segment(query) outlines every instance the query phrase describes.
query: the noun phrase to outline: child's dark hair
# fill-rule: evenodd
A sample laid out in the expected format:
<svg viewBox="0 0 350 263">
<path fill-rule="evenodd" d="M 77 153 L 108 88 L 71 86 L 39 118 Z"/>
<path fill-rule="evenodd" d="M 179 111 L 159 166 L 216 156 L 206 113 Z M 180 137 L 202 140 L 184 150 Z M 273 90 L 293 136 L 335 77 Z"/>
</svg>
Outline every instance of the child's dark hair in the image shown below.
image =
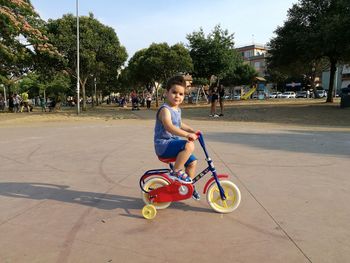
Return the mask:
<svg viewBox="0 0 350 263">
<path fill-rule="evenodd" d="M 179 85 L 184 87 L 185 89 L 186 87 L 186 83 L 185 79 L 183 75 L 176 75 L 174 76 L 169 79 L 168 80 L 166 86 L 167 91 L 169 91 L 173 85 Z"/>
</svg>

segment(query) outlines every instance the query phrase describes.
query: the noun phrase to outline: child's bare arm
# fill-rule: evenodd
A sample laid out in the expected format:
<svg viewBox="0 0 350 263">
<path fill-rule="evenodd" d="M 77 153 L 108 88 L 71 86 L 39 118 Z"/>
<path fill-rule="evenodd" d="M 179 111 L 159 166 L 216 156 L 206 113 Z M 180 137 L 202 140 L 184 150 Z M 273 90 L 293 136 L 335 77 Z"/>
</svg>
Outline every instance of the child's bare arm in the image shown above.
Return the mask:
<svg viewBox="0 0 350 263">
<path fill-rule="evenodd" d="M 195 133 L 195 130 L 193 128 L 186 124 L 182 122 L 181 125 L 181 129 L 188 132 L 193 133 Z"/>
<path fill-rule="evenodd" d="M 193 133 L 174 126 L 171 120 L 171 115 L 168 109 L 164 108 L 162 108 L 158 116 L 158 117 L 163 124 L 166 130 L 172 134 L 183 137 L 188 138 L 193 136 Z"/>
</svg>

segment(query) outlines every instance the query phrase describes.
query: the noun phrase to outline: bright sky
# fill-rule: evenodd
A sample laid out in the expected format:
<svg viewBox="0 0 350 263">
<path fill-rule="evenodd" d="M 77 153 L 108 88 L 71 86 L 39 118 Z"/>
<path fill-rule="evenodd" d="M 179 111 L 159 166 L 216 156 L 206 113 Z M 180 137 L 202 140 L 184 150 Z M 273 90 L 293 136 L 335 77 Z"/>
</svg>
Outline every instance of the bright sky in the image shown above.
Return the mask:
<svg viewBox="0 0 350 263">
<path fill-rule="evenodd" d="M 170 45 L 180 42 L 187 44 L 186 35 L 199 30 L 201 26 L 207 35 L 211 32 L 215 25 L 220 24 L 223 29 L 227 29 L 230 33 L 234 33 L 236 47 L 252 44 L 266 44 L 274 35 L 274 31 L 278 26 L 282 26 L 287 16 L 287 11 L 297 0 L 172 0 L 79 0 L 79 16 L 86 15 L 90 12 L 102 23 L 114 28 L 122 45 L 126 47 L 129 58 L 137 51 L 143 48 L 147 48 L 152 42 L 157 43 L 166 42 Z M 34 8 L 44 20 L 61 18 L 63 14 L 71 13 L 75 15 L 76 11 L 76 0 L 70 0 L 31 0 Z"/>
</svg>

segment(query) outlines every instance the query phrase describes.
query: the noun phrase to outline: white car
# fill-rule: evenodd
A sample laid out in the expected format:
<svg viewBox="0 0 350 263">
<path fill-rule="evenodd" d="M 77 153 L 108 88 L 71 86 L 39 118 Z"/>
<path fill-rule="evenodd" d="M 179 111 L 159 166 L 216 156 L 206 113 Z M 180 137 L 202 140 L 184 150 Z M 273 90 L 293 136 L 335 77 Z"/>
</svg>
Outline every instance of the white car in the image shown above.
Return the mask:
<svg viewBox="0 0 350 263">
<path fill-rule="evenodd" d="M 324 90 L 318 90 L 316 91 L 318 95 L 320 98 L 324 98 L 327 97 L 327 92 Z"/>
<path fill-rule="evenodd" d="M 281 99 L 282 98 L 296 98 L 296 93 L 294 92 L 286 92 L 282 93 Z"/>
<path fill-rule="evenodd" d="M 282 97 L 282 93 L 280 92 L 272 92 L 271 94 L 270 92 L 269 98 L 281 98 Z"/>
<path fill-rule="evenodd" d="M 235 100 L 240 100 L 241 98 L 241 96 L 237 94 L 235 95 L 233 95 L 232 99 Z"/>
</svg>

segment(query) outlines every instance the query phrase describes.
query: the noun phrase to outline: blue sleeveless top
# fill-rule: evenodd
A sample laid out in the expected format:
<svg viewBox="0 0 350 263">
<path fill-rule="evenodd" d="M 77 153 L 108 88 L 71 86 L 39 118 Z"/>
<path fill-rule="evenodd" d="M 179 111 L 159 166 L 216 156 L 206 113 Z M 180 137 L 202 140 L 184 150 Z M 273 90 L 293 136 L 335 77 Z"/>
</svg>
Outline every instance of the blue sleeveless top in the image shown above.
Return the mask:
<svg viewBox="0 0 350 263">
<path fill-rule="evenodd" d="M 171 118 L 173 125 L 179 128 L 181 127 L 181 109 L 175 110 L 168 105 L 167 104 L 163 104 L 159 109 L 157 112 L 156 116 L 156 120 L 154 132 L 154 141 L 155 151 L 158 156 L 162 155 L 165 151 L 170 141 L 180 139 L 180 137 L 174 135 L 168 132 L 165 128 L 163 124 L 159 119 L 158 117 L 159 113 L 162 108 L 167 108 L 171 114 Z"/>
</svg>

